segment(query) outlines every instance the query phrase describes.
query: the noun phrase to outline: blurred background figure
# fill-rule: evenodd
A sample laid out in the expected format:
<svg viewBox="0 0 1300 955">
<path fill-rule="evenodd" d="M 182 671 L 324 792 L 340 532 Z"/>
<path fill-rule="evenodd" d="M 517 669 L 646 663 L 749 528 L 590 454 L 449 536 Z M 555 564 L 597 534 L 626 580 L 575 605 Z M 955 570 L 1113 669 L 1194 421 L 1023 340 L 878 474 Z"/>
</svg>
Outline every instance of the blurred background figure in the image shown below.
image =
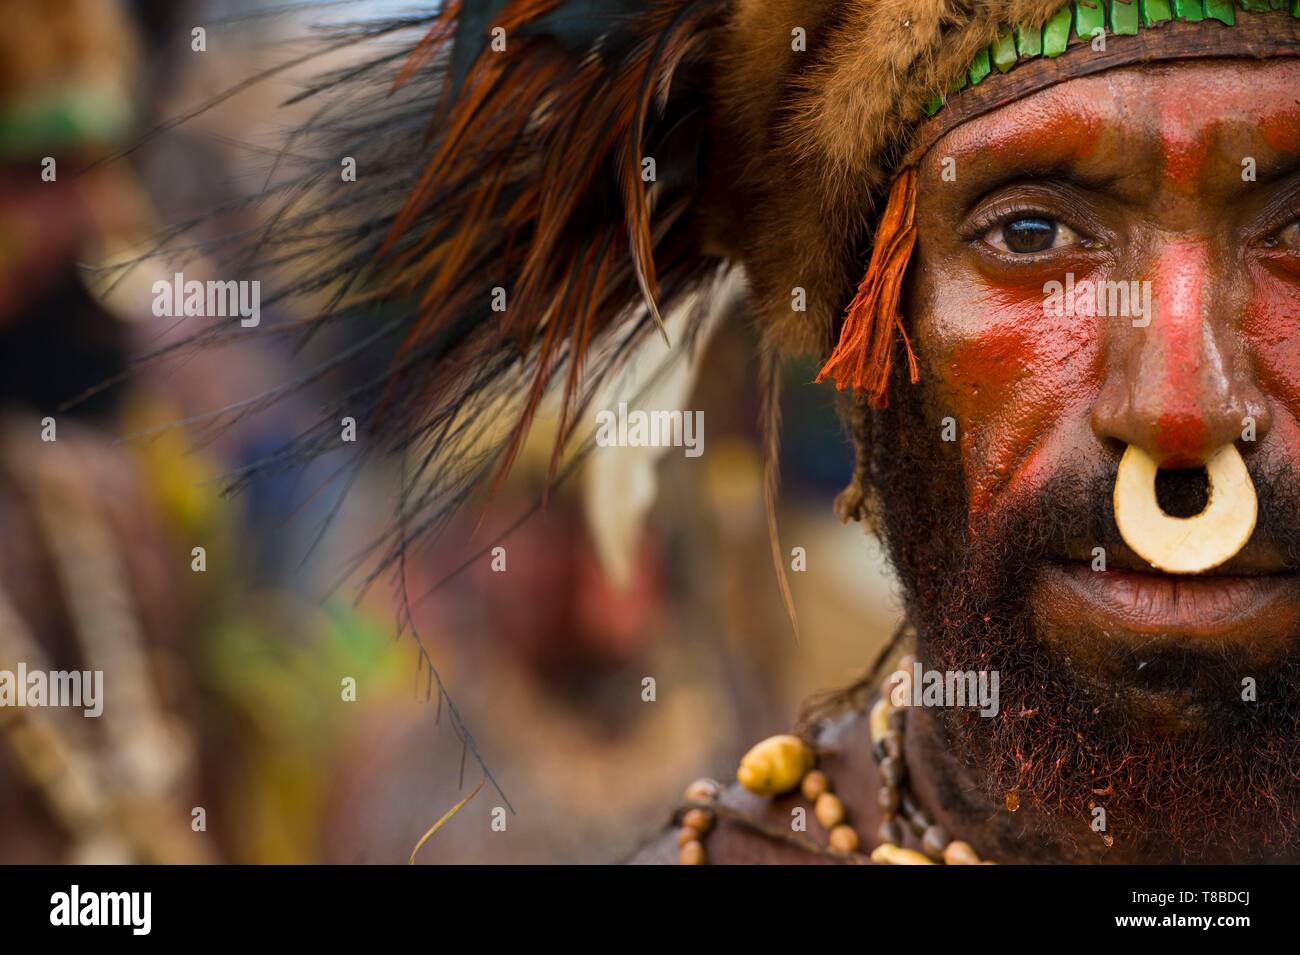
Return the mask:
<svg viewBox="0 0 1300 955">
<path fill-rule="evenodd" d="M 329 610 L 291 546 L 273 525 L 301 504 L 282 486 L 263 484 L 235 505 L 221 499 L 217 480 L 294 425 L 291 407 L 250 427 L 229 429 L 201 449 L 180 429 L 157 428 L 220 407 L 289 372 L 274 354 L 181 355 L 135 367 L 134 359 L 159 352 L 188 333 L 155 320 L 136 280 L 93 267 L 133 254 L 171 218 L 212 206 L 229 182 L 227 156 L 208 128 L 179 132 L 123 153 L 171 109 L 162 92 L 225 81 L 192 69 L 186 3 L 100 0 L 4 1 L 0 3 L 0 436 L 0 670 L 102 670 L 106 697 L 102 718 L 86 720 L 77 709 L 0 707 L 0 861 L 309 861 L 319 856 L 334 746 L 347 734 L 310 706 L 324 679 L 337 688 L 336 669 L 359 678 L 381 671 L 386 636 L 362 626 L 347 600 Z M 226 56 L 219 65 L 233 76 L 252 66 Z"/>
<path fill-rule="evenodd" d="M 7 0 L 0 4 L 0 294 L 0 590 L 0 666 L 5 668 L 104 670 L 114 698 L 100 720 L 85 719 L 79 710 L 0 708 L 0 857 L 8 861 L 202 861 L 213 857 L 208 843 L 187 838 L 197 769 L 195 737 L 181 715 L 190 703 L 172 674 L 197 597 L 182 563 L 169 559 L 171 529 L 142 469 L 113 441 L 125 397 L 120 389 L 101 392 L 67 415 L 63 403 L 124 369 L 131 346 L 128 330 L 89 292 L 81 265 L 117 233 L 147 228 L 131 169 L 123 164 L 75 174 L 125 140 L 137 119 L 144 37 L 123 5 L 92 0 L 38 4 Z"/>
<path fill-rule="evenodd" d="M 256 242 L 265 207 L 234 203 L 272 182 L 306 106 L 282 107 L 321 70 L 347 63 L 347 51 L 271 75 L 228 98 L 222 93 L 297 55 L 311 24 L 430 5 L 372 2 L 320 4 L 0 0 L 0 631 L 0 668 L 103 669 L 107 704 L 100 720 L 57 709 L 0 708 L 0 861 L 404 862 L 428 827 L 491 772 L 487 785 L 419 850 L 419 862 L 602 862 L 629 855 L 692 776 L 730 777 L 739 755 L 733 744 L 785 729 L 808 692 L 849 681 L 894 627 L 894 600 L 873 543 L 834 521 L 830 504 L 852 468 L 828 390 L 811 387 L 812 367 L 787 367 L 780 531 L 802 633 L 797 643 L 776 586 L 763 503 L 757 378 L 745 315 L 724 314 L 680 388 L 681 407 L 703 411 L 707 452 L 697 459 L 672 452 L 627 473 L 598 450 L 539 507 L 554 434 L 544 420 L 488 510 L 472 508 L 405 559 L 406 589 L 346 571 L 388 524 L 399 482 L 394 461 L 351 470 L 344 450 L 222 496 L 223 480 L 278 449 L 356 382 L 326 376 L 292 400 L 252 404 L 347 344 L 327 336 L 298 347 L 272 335 L 246 336 L 222 349 L 184 347 L 203 319 L 156 318 L 150 307 L 155 279 L 209 276 L 208 243 L 240 244 L 254 262 L 271 258 Z M 290 328 L 304 316 L 269 303 L 262 324 Z M 416 640 L 398 633 L 409 597 Z M 492 545 L 505 547 L 505 571 L 493 570 Z M 219 230 L 205 215 L 232 205 Z M 206 51 L 193 49 L 194 28 L 205 29 Z"/>
</svg>

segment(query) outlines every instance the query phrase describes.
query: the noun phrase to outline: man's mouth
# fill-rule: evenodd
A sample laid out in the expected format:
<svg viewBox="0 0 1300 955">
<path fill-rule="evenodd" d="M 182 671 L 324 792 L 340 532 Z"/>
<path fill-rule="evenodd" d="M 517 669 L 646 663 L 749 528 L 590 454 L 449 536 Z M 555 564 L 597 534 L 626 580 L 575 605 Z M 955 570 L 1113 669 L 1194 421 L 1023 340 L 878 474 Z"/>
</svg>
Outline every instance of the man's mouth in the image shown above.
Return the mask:
<svg viewBox="0 0 1300 955">
<path fill-rule="evenodd" d="M 1103 637 L 1136 642 L 1168 640 L 1251 645 L 1257 649 L 1280 646 L 1300 630 L 1300 575 L 1262 547 L 1249 547 L 1226 564 L 1200 575 L 1167 574 L 1151 567 L 1124 548 L 1108 548 L 1104 570 L 1095 568 L 1094 560 L 1071 555 L 1045 562 L 1035 589 L 1035 611 L 1053 631 L 1081 634 L 1090 631 Z"/>
</svg>

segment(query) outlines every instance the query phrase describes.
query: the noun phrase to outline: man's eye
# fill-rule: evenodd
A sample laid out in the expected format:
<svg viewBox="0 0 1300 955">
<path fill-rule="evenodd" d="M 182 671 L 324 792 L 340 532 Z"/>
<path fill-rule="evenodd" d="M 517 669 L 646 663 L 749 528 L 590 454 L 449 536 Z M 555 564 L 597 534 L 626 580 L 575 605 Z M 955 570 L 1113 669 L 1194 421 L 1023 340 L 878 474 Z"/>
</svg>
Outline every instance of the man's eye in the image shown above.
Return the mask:
<svg viewBox="0 0 1300 955">
<path fill-rule="evenodd" d="M 1028 216 L 1003 223 L 992 228 L 984 237 L 985 242 L 999 251 L 1020 255 L 1039 253 L 1079 243 L 1080 238 L 1073 230 L 1053 219 L 1044 217 Z"/>
</svg>

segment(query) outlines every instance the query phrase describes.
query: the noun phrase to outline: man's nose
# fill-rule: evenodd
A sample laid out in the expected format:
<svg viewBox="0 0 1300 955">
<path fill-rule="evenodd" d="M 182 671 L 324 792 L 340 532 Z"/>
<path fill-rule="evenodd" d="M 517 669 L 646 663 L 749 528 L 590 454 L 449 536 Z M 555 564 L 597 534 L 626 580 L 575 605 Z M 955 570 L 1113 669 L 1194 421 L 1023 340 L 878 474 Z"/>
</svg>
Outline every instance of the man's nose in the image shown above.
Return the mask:
<svg viewBox="0 0 1300 955">
<path fill-rule="evenodd" d="M 1268 402 L 1257 386 L 1249 360 L 1236 345 L 1237 315 L 1224 281 L 1216 282 L 1210 247 L 1202 241 L 1176 241 L 1159 248 L 1146 278 L 1151 315 L 1111 318 L 1106 377 L 1092 412 L 1092 428 L 1099 437 L 1117 439 L 1145 450 L 1162 468 L 1199 467 L 1223 444 L 1261 439 L 1271 424 Z"/>
</svg>

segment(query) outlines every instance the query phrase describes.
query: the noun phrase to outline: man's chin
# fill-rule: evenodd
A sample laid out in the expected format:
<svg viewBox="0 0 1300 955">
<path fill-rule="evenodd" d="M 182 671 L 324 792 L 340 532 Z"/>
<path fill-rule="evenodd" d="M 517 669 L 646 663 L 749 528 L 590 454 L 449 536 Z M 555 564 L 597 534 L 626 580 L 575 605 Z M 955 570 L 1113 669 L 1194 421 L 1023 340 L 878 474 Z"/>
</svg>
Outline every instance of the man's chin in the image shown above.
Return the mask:
<svg viewBox="0 0 1300 955">
<path fill-rule="evenodd" d="M 994 806 L 1015 789 L 1022 803 L 1039 807 L 1057 825 L 1062 853 L 1145 861 L 1220 861 L 1291 857 L 1297 838 L 1296 778 L 1300 778 L 1300 690 L 1300 595 L 1295 578 L 1282 574 L 1221 575 L 1193 580 L 1122 571 L 1097 584 L 1090 569 L 1027 559 L 997 594 L 967 590 L 964 601 L 929 591 L 915 606 L 921 637 L 918 655 L 928 667 L 944 670 L 990 669 L 1000 671 L 1000 712 L 992 720 L 964 711 L 944 710 L 949 742 L 968 767 L 979 767 Z M 1099 836 L 1089 828 L 1097 806 L 1107 810 L 1108 828 Z M 967 582 L 989 581 L 989 573 L 973 573 Z"/>
<path fill-rule="evenodd" d="M 1300 833 L 1300 576 L 1290 573 L 1300 552 L 1300 529 L 1292 529 L 1300 506 L 1300 481 L 1289 474 L 1259 477 L 1261 534 L 1222 568 L 1194 578 L 1154 574 L 1119 540 L 1110 509 L 1115 475 L 1104 463 L 1079 463 L 1013 509 L 983 512 L 974 527 L 959 460 L 911 437 L 927 431 L 918 395 L 902 390 L 896 403 L 872 419 L 872 477 L 890 553 L 903 584 L 909 617 L 917 632 L 917 656 L 927 670 L 999 673 L 999 710 L 992 719 L 967 706 L 935 710 L 951 793 L 984 791 L 968 808 L 971 822 L 1006 826 L 1012 856 L 1039 845 L 1036 858 L 1115 858 L 1133 861 L 1235 861 L 1296 858 Z M 1002 805 L 1032 806 L 1045 831 L 1013 835 L 1030 814 L 1002 818 Z M 1110 570 L 1093 572 L 1089 558 L 1100 545 Z M 1093 829 L 1098 808 L 1106 810 L 1107 830 Z"/>
</svg>

